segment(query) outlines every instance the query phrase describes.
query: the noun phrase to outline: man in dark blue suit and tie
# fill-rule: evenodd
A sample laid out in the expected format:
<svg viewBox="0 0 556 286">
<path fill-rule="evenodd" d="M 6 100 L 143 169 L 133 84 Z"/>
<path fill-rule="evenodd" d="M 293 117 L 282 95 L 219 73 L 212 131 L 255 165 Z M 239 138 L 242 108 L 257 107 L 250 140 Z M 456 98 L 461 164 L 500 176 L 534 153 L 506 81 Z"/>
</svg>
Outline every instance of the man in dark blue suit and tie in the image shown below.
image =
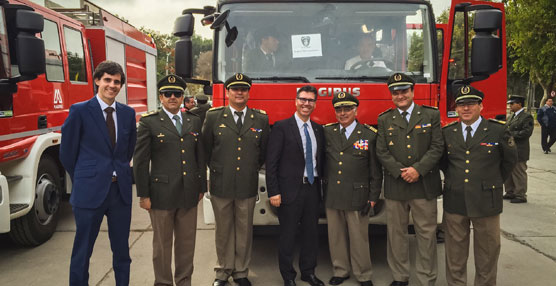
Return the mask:
<svg viewBox="0 0 556 286">
<path fill-rule="evenodd" d="M 132 189 L 132 180 L 130 164 L 136 141 L 136 130 L 135 111 L 128 106 L 114 101 L 125 81 L 125 76 L 121 65 L 111 61 L 105 61 L 98 65 L 93 76 L 94 82 L 98 89 L 96 96 L 89 100 L 72 105 L 67 118 L 62 127 L 62 138 L 60 150 L 60 160 L 72 179 L 73 186 L 70 200 L 76 223 L 76 233 L 72 253 L 70 268 L 70 285 L 75 286 L 88 285 L 88 271 L 90 259 L 103 217 L 107 216 L 108 231 L 113 257 L 113 267 L 115 274 L 116 285 L 129 285 L 130 262 L 128 239 L 130 230 Z"/>
</svg>

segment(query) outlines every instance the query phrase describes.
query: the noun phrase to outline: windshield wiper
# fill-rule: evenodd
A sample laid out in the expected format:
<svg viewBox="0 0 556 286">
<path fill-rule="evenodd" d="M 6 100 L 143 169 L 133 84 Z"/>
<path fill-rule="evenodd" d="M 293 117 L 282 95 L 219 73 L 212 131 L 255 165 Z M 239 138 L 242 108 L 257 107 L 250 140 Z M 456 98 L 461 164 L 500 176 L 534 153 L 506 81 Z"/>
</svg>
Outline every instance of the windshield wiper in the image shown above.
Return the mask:
<svg viewBox="0 0 556 286">
<path fill-rule="evenodd" d="M 390 77 L 386 76 L 339 76 L 337 77 L 316 77 L 315 79 L 335 80 L 357 80 L 364 81 L 368 80 L 381 81 L 386 81 Z"/>
<path fill-rule="evenodd" d="M 252 78 L 252 80 L 265 80 L 277 82 L 280 81 L 300 81 L 305 83 L 309 83 L 310 82 L 306 77 L 300 76 L 292 76 L 282 77 L 274 76 L 272 77 L 260 77 Z"/>
</svg>

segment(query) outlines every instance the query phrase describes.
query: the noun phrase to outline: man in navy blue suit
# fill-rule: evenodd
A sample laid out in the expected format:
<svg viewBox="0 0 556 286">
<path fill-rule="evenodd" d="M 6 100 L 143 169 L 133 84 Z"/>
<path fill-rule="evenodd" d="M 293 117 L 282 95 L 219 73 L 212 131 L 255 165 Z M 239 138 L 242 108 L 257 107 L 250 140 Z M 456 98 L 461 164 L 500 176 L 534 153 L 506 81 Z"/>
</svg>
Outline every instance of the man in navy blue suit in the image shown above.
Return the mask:
<svg viewBox="0 0 556 286">
<path fill-rule="evenodd" d="M 99 64 L 93 76 L 95 84 L 98 88 L 96 96 L 89 100 L 72 105 L 68 117 L 62 127 L 62 138 L 60 150 L 60 160 L 72 179 L 73 186 L 70 200 L 76 223 L 76 231 L 70 266 L 70 285 L 75 286 L 88 285 L 88 271 L 90 259 L 103 217 L 107 217 L 109 237 L 113 254 L 113 267 L 115 274 L 116 285 L 129 285 L 130 262 L 128 239 L 130 230 L 132 191 L 132 178 L 130 164 L 136 141 L 136 130 L 135 111 L 128 106 L 114 101 L 125 81 L 125 76 L 121 65 L 111 61 L 106 61 Z"/>
</svg>

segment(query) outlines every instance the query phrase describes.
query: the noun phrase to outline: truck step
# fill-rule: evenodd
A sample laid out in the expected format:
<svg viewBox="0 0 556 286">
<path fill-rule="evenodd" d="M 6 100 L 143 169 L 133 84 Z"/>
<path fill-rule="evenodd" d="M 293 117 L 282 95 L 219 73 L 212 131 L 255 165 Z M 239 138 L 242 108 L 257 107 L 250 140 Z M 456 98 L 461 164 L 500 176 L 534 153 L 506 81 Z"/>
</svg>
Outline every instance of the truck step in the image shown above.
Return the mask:
<svg viewBox="0 0 556 286">
<path fill-rule="evenodd" d="M 10 214 L 12 214 L 22 210 L 28 207 L 30 205 L 26 204 L 10 204 Z"/>
<path fill-rule="evenodd" d="M 21 175 L 17 175 L 13 176 L 6 176 L 7 181 L 8 183 L 12 183 L 20 180 L 23 178 Z"/>
</svg>

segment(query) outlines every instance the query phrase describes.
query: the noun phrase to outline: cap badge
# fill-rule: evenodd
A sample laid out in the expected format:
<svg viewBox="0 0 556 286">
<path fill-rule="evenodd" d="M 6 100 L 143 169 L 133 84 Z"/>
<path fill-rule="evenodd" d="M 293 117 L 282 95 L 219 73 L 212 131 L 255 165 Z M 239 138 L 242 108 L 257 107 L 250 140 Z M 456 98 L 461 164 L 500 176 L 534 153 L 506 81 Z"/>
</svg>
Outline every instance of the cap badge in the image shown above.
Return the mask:
<svg viewBox="0 0 556 286">
<path fill-rule="evenodd" d="M 402 77 L 401 74 L 397 74 L 395 75 L 394 76 L 394 80 L 399 81 L 403 78 Z"/>
<path fill-rule="evenodd" d="M 237 79 L 235 80 L 243 80 L 243 75 L 241 74 L 236 74 L 235 78 Z"/>
<path fill-rule="evenodd" d="M 170 76 L 168 79 L 168 82 L 171 83 L 175 83 L 176 82 L 176 78 L 174 76 Z"/>
<path fill-rule="evenodd" d="M 342 92 L 338 94 L 338 98 L 342 99 L 346 97 L 346 94 L 343 92 Z"/>
<path fill-rule="evenodd" d="M 461 93 L 465 95 L 465 94 L 469 94 L 470 92 L 470 87 L 468 86 L 463 86 L 461 89 Z"/>
</svg>

